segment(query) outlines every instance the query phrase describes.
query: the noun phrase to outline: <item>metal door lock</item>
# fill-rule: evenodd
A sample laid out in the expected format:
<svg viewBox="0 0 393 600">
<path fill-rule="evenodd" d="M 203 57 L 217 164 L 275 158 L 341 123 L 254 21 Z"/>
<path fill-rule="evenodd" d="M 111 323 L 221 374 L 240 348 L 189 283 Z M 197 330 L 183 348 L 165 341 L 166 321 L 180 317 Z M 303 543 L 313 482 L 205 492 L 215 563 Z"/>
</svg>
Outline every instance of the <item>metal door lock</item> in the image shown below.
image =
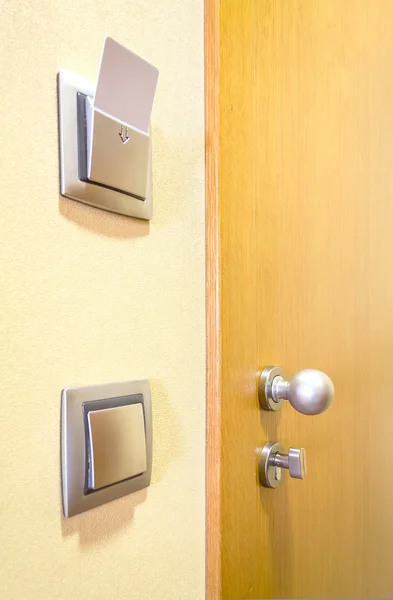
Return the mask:
<svg viewBox="0 0 393 600">
<path fill-rule="evenodd" d="M 281 484 L 284 479 L 282 469 L 288 470 L 291 478 L 304 479 L 307 473 L 306 460 L 306 453 L 304 448 L 290 448 L 287 455 L 283 446 L 279 443 L 269 441 L 263 448 L 261 452 L 258 467 L 260 484 L 265 487 L 272 488 L 276 488 Z"/>
<path fill-rule="evenodd" d="M 334 397 L 334 387 L 330 378 L 324 372 L 312 369 L 308 369 L 298 372 L 288 381 L 286 381 L 284 372 L 278 367 L 269 366 L 263 369 L 259 379 L 258 392 L 259 401 L 264 410 L 273 411 L 277 411 L 282 407 L 284 400 L 289 400 L 290 404 L 300 413 L 308 415 L 315 415 L 320 414 L 326 410 L 332 402 Z"/>
</svg>

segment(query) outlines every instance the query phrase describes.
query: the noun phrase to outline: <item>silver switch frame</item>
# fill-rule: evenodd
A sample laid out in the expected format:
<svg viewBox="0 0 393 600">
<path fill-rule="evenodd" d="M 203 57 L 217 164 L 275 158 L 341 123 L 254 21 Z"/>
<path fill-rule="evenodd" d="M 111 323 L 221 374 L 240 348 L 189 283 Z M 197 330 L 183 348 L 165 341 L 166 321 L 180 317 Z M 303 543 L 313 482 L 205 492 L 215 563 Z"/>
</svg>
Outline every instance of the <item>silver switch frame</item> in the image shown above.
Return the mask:
<svg viewBox="0 0 393 600">
<path fill-rule="evenodd" d="M 115 213 L 147 220 L 152 219 L 152 184 L 151 151 L 151 135 L 149 135 L 149 142 L 146 184 L 146 191 L 143 197 L 135 197 L 114 189 L 89 181 L 85 181 L 80 178 L 79 168 L 80 164 L 80 140 L 78 136 L 78 128 L 80 132 L 80 119 L 78 113 L 78 94 L 91 98 L 95 95 L 95 85 L 91 82 L 70 72 L 62 70 L 58 75 L 59 142 L 60 164 L 60 191 L 61 195 L 86 204 Z M 116 128 L 116 121 L 112 120 L 113 124 Z M 119 121 L 119 133 L 122 125 Z"/>
<path fill-rule="evenodd" d="M 149 486 L 151 480 L 152 460 L 152 414 L 150 386 L 148 380 L 139 380 L 73 388 L 63 389 L 61 396 L 61 469 L 63 513 L 66 518 L 73 516 Z M 100 407 L 117 406 L 141 402 L 144 412 L 146 444 L 146 471 L 140 475 L 133 477 L 94 491 L 88 491 L 86 484 L 88 457 L 88 450 L 86 420 L 86 414 L 89 409 L 94 410 Z M 128 397 L 143 396 L 133 400 Z"/>
</svg>

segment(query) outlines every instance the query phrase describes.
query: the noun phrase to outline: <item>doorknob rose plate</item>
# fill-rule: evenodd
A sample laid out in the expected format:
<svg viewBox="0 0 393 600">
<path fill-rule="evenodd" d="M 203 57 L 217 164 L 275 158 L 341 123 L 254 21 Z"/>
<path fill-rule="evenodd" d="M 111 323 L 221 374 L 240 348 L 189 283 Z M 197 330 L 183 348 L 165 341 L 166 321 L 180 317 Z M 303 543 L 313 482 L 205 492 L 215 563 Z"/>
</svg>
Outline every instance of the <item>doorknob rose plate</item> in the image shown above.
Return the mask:
<svg viewBox="0 0 393 600">
<path fill-rule="evenodd" d="M 275 465 L 272 459 L 276 454 L 285 454 L 285 449 L 281 444 L 276 442 L 268 442 L 262 449 L 259 460 L 258 467 L 259 480 L 263 487 L 272 488 L 277 488 L 283 481 L 284 474 L 281 468 Z"/>
<path fill-rule="evenodd" d="M 273 399 L 273 389 L 272 389 L 274 378 L 279 377 L 285 379 L 285 374 L 281 368 L 274 366 L 268 366 L 263 369 L 260 375 L 258 385 L 258 395 L 259 401 L 263 409 L 269 411 L 278 411 L 282 406 L 284 402 L 284 398 L 277 399 L 277 401 Z"/>
</svg>

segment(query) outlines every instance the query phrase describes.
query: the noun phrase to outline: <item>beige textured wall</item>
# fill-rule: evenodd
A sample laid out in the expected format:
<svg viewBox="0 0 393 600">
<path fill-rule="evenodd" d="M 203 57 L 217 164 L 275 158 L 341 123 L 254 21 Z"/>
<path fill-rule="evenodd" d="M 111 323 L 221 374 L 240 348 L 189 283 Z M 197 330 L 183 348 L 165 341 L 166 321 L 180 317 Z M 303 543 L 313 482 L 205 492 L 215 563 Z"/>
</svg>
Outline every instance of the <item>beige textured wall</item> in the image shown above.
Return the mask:
<svg viewBox="0 0 393 600">
<path fill-rule="evenodd" d="M 43 600 L 202 599 L 204 595 L 204 472 L 205 412 L 203 32 L 203 0 L 0 0 L 0 244 L 1 288 L 0 309 L 1 347 L 0 432 L 1 598 Z M 159 67 L 160 76 L 153 116 L 154 144 L 154 220 L 148 223 L 110 214 L 58 197 L 56 73 L 61 67 L 95 80 L 103 39 L 107 33 Z M 139 378 L 151 379 L 154 417 L 154 458 L 152 487 L 66 521 L 61 518 L 59 468 L 59 403 L 61 387 Z"/>
</svg>

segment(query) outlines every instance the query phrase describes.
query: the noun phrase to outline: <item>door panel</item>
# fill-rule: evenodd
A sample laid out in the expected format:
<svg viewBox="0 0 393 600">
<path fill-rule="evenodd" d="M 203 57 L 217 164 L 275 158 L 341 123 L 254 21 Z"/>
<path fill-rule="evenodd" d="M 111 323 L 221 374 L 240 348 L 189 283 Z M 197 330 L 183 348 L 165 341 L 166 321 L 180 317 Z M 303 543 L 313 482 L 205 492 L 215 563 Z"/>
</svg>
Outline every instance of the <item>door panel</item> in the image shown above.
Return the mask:
<svg viewBox="0 0 393 600">
<path fill-rule="evenodd" d="M 221 568 L 222 598 L 393 597 L 393 470 L 389 464 L 393 455 L 393 404 L 389 387 L 393 356 L 393 1 L 328 0 L 221 1 L 220 30 L 220 101 L 219 180 L 221 242 L 221 333 L 222 337 L 221 460 Z M 326 413 L 313 417 L 298 414 L 289 404 L 277 413 L 261 412 L 257 397 L 257 371 L 270 364 L 282 367 L 288 376 L 307 367 L 324 370 L 333 380 L 336 390 L 335 402 Z M 307 449 L 308 475 L 304 482 L 288 478 L 278 490 L 266 490 L 257 484 L 257 449 L 270 440 Z"/>
</svg>

